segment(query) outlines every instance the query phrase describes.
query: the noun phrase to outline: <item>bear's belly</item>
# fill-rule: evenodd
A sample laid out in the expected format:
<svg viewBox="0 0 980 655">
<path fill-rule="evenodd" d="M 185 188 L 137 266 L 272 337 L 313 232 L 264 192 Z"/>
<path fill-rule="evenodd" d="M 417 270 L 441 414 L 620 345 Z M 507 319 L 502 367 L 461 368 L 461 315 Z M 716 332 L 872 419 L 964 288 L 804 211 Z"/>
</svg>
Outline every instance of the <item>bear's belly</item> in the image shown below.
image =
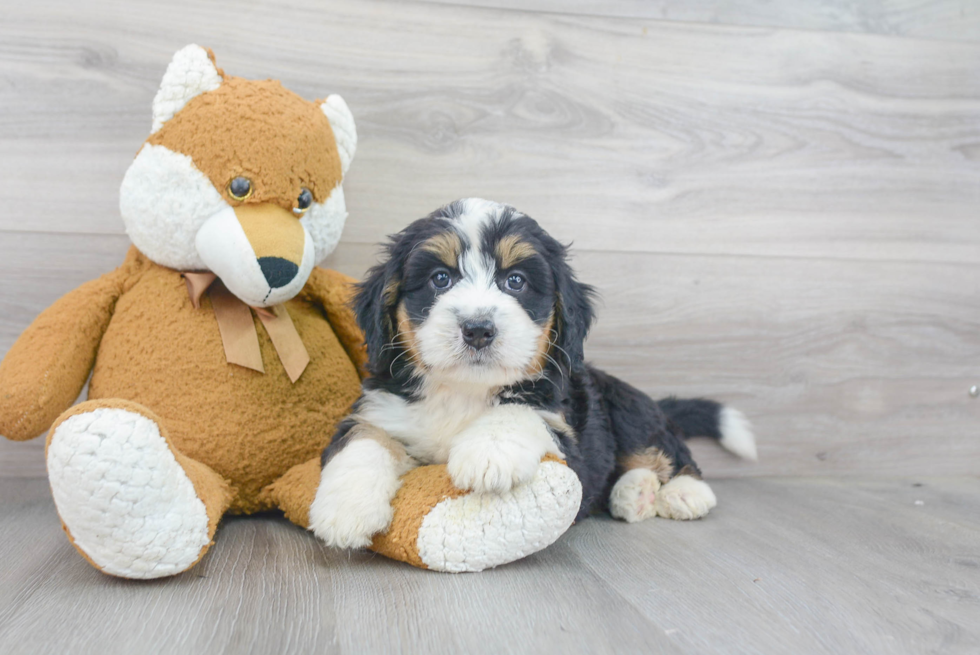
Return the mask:
<svg viewBox="0 0 980 655">
<path fill-rule="evenodd" d="M 199 310 L 192 307 L 182 278 L 174 272 L 159 268 L 148 272 L 120 298 L 99 349 L 89 391 L 89 398 L 120 398 L 140 403 L 158 415 L 177 450 L 211 467 L 235 485 L 237 494 L 231 511 L 252 512 L 268 508 L 259 498 L 259 491 L 294 465 L 316 457 L 329 442 L 337 423 L 345 416 L 360 393 L 360 381 L 355 368 L 320 308 L 300 297 L 287 303 L 288 311 L 310 355 L 310 363 L 295 384 L 291 383 L 264 328 L 254 315 L 265 374 L 227 363 L 218 327 L 208 296 L 202 298 Z"/>
</svg>

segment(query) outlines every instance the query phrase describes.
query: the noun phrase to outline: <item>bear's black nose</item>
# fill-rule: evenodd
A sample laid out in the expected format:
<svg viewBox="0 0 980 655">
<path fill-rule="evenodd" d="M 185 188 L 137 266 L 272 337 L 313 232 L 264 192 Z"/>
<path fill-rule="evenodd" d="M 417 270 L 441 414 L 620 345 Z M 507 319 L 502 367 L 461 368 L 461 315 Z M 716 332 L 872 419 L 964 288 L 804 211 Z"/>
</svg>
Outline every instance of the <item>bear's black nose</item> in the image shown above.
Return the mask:
<svg viewBox="0 0 980 655">
<path fill-rule="evenodd" d="M 291 282 L 297 275 L 299 268 L 297 265 L 283 258 L 275 257 L 262 257 L 257 259 L 261 270 L 269 285 L 273 289 L 285 286 Z"/>
<path fill-rule="evenodd" d="M 484 319 L 478 320 L 465 321 L 461 326 L 461 330 L 464 342 L 475 349 L 480 350 L 489 345 L 493 341 L 496 332 L 494 322 Z"/>
</svg>

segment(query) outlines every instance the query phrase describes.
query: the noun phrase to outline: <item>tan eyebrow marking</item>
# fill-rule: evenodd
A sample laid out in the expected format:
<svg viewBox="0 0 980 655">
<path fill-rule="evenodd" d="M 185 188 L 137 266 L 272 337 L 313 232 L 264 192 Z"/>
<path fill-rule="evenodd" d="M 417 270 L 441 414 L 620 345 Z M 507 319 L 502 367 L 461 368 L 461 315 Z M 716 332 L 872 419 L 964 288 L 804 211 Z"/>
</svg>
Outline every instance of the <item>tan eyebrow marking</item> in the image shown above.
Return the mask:
<svg viewBox="0 0 980 655">
<path fill-rule="evenodd" d="M 452 231 L 447 231 L 438 234 L 428 239 L 421 245 L 421 249 L 434 254 L 444 263 L 450 267 L 456 267 L 462 251 L 462 243 L 458 234 Z"/>
<path fill-rule="evenodd" d="M 507 235 L 498 242 L 496 249 L 496 254 L 501 268 L 506 269 L 523 260 L 533 257 L 537 253 L 533 246 L 529 243 L 520 239 L 518 235 Z"/>
</svg>

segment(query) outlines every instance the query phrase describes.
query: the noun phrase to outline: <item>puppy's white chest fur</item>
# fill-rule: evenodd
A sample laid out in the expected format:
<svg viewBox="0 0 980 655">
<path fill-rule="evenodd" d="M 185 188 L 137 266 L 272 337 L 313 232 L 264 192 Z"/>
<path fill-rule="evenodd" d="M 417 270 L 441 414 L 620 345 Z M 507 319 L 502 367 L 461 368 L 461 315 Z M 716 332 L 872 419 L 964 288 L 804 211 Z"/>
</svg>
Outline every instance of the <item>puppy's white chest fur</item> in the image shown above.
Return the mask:
<svg viewBox="0 0 980 655">
<path fill-rule="evenodd" d="M 497 403 L 486 389 L 462 389 L 435 382 L 426 385 L 422 399 L 410 402 L 394 394 L 378 390 L 366 391 L 357 413 L 359 418 L 382 429 L 404 445 L 409 455 L 423 464 L 443 464 L 447 462 L 453 438 Z"/>
</svg>

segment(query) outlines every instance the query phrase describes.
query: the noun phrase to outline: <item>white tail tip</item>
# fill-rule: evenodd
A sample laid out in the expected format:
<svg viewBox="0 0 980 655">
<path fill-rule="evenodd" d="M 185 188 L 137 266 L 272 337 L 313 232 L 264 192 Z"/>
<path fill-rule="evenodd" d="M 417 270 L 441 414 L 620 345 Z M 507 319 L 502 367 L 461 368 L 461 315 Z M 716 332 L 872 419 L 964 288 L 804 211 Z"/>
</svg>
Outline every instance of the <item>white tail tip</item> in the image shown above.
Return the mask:
<svg viewBox="0 0 980 655">
<path fill-rule="evenodd" d="M 736 409 L 727 406 L 722 408 L 720 415 L 720 428 L 721 436 L 720 443 L 722 447 L 740 457 L 754 461 L 758 460 L 757 450 L 755 440 L 750 423 L 743 413 Z"/>
</svg>

